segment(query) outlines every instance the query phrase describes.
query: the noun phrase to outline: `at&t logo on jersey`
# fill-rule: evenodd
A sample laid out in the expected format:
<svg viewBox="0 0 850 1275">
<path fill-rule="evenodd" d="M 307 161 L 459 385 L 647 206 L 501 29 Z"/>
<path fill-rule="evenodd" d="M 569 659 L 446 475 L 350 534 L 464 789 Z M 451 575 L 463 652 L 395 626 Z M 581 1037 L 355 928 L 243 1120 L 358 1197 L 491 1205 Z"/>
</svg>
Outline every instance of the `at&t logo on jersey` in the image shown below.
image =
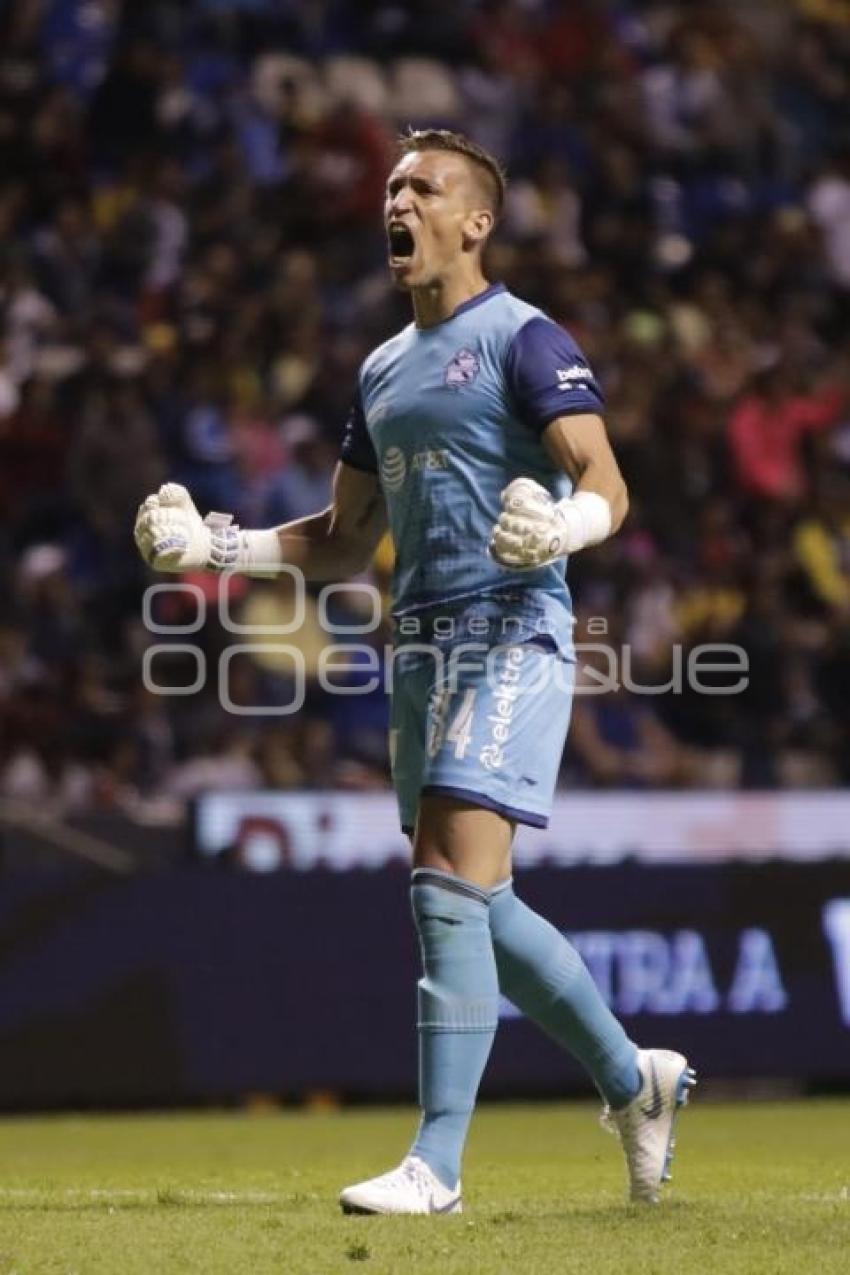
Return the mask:
<svg viewBox="0 0 850 1275">
<path fill-rule="evenodd" d="M 381 477 L 384 488 L 394 494 L 400 491 L 404 484 L 408 471 L 408 466 L 403 452 L 398 446 L 391 446 L 384 454 L 381 464 Z M 449 467 L 448 453 L 442 449 L 427 449 L 414 454 L 410 460 L 409 473 L 416 474 L 425 471 L 446 471 Z"/>
<path fill-rule="evenodd" d="M 445 385 L 451 389 L 458 390 L 472 383 L 478 375 L 480 370 L 480 361 L 476 352 L 464 346 L 455 353 L 447 365 L 445 371 Z"/>
<path fill-rule="evenodd" d="M 413 456 L 410 468 L 412 473 L 419 472 L 423 470 L 447 470 L 449 466 L 447 452 L 442 449 L 431 449 L 418 452 Z"/>
<path fill-rule="evenodd" d="M 390 446 L 383 455 L 380 468 L 382 483 L 385 489 L 392 493 L 398 492 L 403 486 L 406 475 L 406 462 L 404 454 L 398 446 Z"/>
</svg>

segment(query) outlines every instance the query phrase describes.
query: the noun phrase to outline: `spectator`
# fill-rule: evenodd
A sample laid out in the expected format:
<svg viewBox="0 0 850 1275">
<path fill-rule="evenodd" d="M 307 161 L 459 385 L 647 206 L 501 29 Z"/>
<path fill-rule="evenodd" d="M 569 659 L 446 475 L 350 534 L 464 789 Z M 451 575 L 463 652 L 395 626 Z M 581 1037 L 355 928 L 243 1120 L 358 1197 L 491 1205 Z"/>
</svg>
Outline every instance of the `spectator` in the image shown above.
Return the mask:
<svg viewBox="0 0 850 1275">
<path fill-rule="evenodd" d="M 793 543 L 794 554 L 801 569 L 811 602 L 824 613 L 845 621 L 850 620 L 850 480 L 836 475 L 824 480 L 810 514 L 802 519 L 795 529 Z"/>
<path fill-rule="evenodd" d="M 606 388 L 609 428 L 631 490 L 631 518 L 619 537 L 571 564 L 570 582 L 580 610 L 604 616 L 627 644 L 637 683 L 664 684 L 678 655 L 704 640 L 735 642 L 749 654 L 753 680 L 744 695 L 578 696 L 570 774 L 588 784 L 794 783 L 850 777 L 846 311 L 850 283 L 847 34 L 826 5 L 553 4 L 490 0 L 408 6 L 279 6 L 268 0 L 192 0 L 184 5 L 5 5 L 0 20 L 0 466 L 0 564 L 15 583 L 0 608 L 0 724 L 15 743 L 0 755 L 0 787 L 61 809 L 185 799 L 209 783 L 369 786 L 386 782 L 381 696 L 330 699 L 314 677 L 328 639 L 309 596 L 305 630 L 293 636 L 310 672 L 306 705 L 296 721 L 224 720 L 212 671 L 230 639 L 218 616 L 218 580 L 195 576 L 208 617 L 195 636 L 209 674 L 197 696 L 140 693 L 139 664 L 152 637 L 140 619 L 147 577 L 129 534 L 135 505 L 166 476 L 187 483 L 201 510 L 229 510 L 245 523 L 277 523 L 327 505 L 340 435 L 364 355 L 410 317 L 386 278 L 380 209 L 401 91 L 422 75 L 440 109 L 503 158 L 513 184 L 490 270 L 575 333 Z M 284 705 L 292 690 L 283 659 L 258 650 L 231 662 L 229 691 L 236 706 Z M 262 624 L 293 618 L 287 586 L 239 581 L 226 596 L 238 616 Z M 339 53 L 360 57 L 370 93 L 352 102 L 323 60 Z M 201 603 L 189 592 L 159 596 L 155 616 L 168 625 L 191 623 Z M 192 681 L 194 659 L 178 652 L 156 657 L 164 687 Z M 386 594 L 393 554 L 385 539 L 370 575 Z M 398 69 L 397 57 L 433 61 Z"/>
<path fill-rule="evenodd" d="M 808 485 L 803 448 L 806 437 L 816 431 L 826 429 L 837 422 L 844 399 L 843 393 L 836 385 L 805 391 L 795 385 L 793 377 L 781 367 L 774 367 L 762 373 L 734 408 L 729 421 L 729 441 L 738 482 L 745 492 L 759 497 L 794 503 L 804 499 Z"/>
<path fill-rule="evenodd" d="M 282 430 L 283 439 L 290 453 L 290 459 L 270 485 L 267 494 L 262 525 L 273 525 L 306 516 L 328 506 L 331 500 L 331 476 L 336 451 L 332 443 L 321 435 L 317 424 L 310 416 L 290 417 Z"/>
<path fill-rule="evenodd" d="M 826 259 L 831 279 L 838 286 L 844 289 L 850 289 L 850 146 L 838 151 L 830 163 L 824 167 L 809 189 L 807 202 L 809 213 L 822 234 Z"/>
</svg>

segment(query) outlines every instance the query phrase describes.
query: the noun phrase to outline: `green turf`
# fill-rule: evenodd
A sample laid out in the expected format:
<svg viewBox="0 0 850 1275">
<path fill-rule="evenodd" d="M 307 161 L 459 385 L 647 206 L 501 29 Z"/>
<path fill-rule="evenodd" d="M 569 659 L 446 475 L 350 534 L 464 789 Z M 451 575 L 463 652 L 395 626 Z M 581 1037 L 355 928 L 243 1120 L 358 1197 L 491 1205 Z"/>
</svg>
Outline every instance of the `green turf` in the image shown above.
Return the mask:
<svg viewBox="0 0 850 1275">
<path fill-rule="evenodd" d="M 412 1129 L 411 1112 L 15 1119 L 0 1121 L 0 1275 L 52 1272 L 74 1275 L 168 1275 L 172 1272 L 238 1275 L 341 1272 L 534 1275 L 541 1273 L 704 1275 L 850 1272 L 850 1101 L 775 1104 L 694 1105 L 682 1116 L 674 1181 L 658 1209 L 633 1209 L 622 1204 L 622 1172 L 617 1145 L 596 1124 L 594 1108 L 587 1105 L 484 1107 L 477 1116 L 466 1165 L 465 1215 L 458 1218 L 344 1218 L 335 1202 L 338 1187 L 396 1163 Z"/>
</svg>

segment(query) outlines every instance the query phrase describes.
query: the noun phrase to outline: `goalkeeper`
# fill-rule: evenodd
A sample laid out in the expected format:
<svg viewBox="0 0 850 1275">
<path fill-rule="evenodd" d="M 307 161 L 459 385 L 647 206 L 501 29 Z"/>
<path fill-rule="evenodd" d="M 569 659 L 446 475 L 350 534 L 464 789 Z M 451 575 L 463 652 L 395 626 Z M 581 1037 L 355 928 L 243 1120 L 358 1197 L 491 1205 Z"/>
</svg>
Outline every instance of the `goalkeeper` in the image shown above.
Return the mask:
<svg viewBox="0 0 850 1275">
<path fill-rule="evenodd" d="M 269 574 L 289 563 L 314 581 L 345 579 L 364 570 L 388 524 L 395 544 L 394 611 L 397 628 L 389 753 L 402 822 L 414 845 L 411 896 L 423 965 L 418 998 L 420 1125 L 411 1149 L 396 1169 L 342 1191 L 343 1209 L 362 1213 L 455 1213 L 461 1211 L 461 1153 L 496 1028 L 499 990 L 585 1066 L 606 1104 L 625 1153 L 632 1199 L 653 1203 L 668 1172 L 674 1116 L 694 1078 L 680 1053 L 636 1047 L 610 1012 L 573 946 L 514 894 L 511 878 L 511 845 L 516 823 L 546 827 L 569 720 L 573 663 L 571 598 L 565 582 L 565 558 L 616 533 L 625 515 L 628 497 L 603 427 L 601 392 L 580 350 L 560 326 L 482 275 L 482 252 L 504 202 L 504 178 L 496 160 L 461 135 L 435 130 L 407 135 L 387 185 L 385 217 L 390 272 L 411 297 L 414 321 L 370 354 L 361 368 L 328 510 L 272 530 L 242 530 L 216 514 L 203 523 L 185 489 L 170 483 L 142 503 L 134 532 L 142 556 L 154 569 L 177 572 L 201 568 Z M 436 660 L 428 644 L 445 654 L 446 632 L 480 659 Z"/>
</svg>

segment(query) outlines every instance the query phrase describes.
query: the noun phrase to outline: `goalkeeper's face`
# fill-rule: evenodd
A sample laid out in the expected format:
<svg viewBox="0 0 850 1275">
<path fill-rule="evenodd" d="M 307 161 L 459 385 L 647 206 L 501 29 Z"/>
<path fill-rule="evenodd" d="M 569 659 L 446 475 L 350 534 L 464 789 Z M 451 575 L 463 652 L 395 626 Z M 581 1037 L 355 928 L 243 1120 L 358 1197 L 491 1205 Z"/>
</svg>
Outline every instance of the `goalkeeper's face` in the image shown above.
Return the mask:
<svg viewBox="0 0 850 1275">
<path fill-rule="evenodd" d="M 445 279 L 464 266 L 467 253 L 479 253 L 492 224 L 492 214 L 485 206 L 468 161 L 460 154 L 435 150 L 404 154 L 388 178 L 384 212 L 385 227 L 388 240 L 388 261 L 396 285 L 406 290 L 427 287 Z"/>
</svg>

